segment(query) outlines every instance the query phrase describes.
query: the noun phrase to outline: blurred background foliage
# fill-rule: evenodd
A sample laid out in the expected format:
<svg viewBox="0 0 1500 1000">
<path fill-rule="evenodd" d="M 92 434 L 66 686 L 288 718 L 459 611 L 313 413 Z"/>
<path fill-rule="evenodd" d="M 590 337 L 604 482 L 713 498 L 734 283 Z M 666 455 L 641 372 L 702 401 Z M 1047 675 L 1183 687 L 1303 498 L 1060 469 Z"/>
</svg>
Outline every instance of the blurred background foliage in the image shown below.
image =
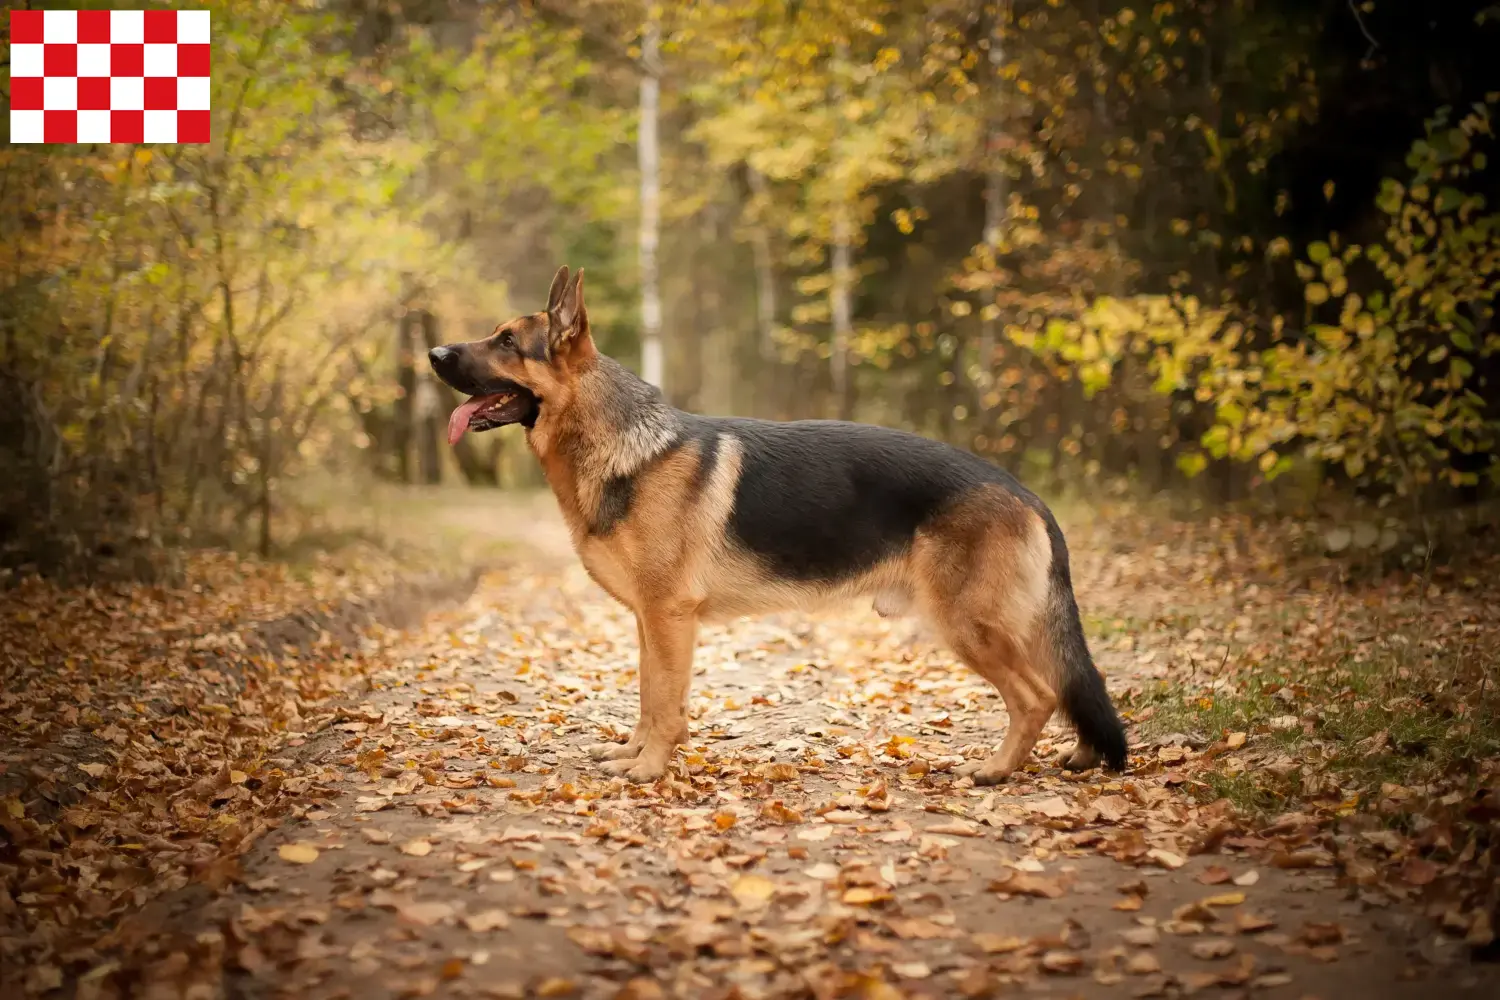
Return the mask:
<svg viewBox="0 0 1500 1000">
<path fill-rule="evenodd" d="M 465 437 L 457 450 L 440 446 L 452 394 L 429 377 L 422 356 L 430 344 L 481 337 L 510 314 L 537 309 L 556 265 L 586 266 L 594 330 L 604 349 L 636 368 L 641 349 L 639 126 L 643 75 L 659 78 L 660 270 L 665 394 L 682 408 L 780 418 L 840 416 L 904 427 L 989 455 L 1042 488 L 1166 491 L 1216 504 L 1258 497 L 1285 510 L 1363 503 L 1381 528 L 1358 544 L 1396 546 L 1392 531 L 1495 496 L 1500 418 L 1495 118 L 1500 102 L 1500 6 L 1363 0 L 929 0 L 745 0 L 651 5 L 629 0 L 214 0 L 213 143 L 181 146 L 5 146 L 0 167 L 0 563 L 54 570 L 149 572 L 153 553 L 183 542 L 230 540 L 271 550 L 287 484 L 312 469 L 412 483 L 535 484 L 518 431 Z M 659 58 L 642 57 L 648 24 L 661 38 Z"/>
</svg>

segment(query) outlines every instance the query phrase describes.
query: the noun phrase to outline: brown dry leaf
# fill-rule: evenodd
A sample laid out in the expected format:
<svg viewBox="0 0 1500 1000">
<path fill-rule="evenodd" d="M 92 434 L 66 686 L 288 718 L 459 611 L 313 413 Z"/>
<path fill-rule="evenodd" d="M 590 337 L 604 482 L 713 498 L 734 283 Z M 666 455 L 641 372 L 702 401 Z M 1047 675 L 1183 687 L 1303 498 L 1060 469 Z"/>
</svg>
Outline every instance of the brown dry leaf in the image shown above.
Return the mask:
<svg viewBox="0 0 1500 1000">
<path fill-rule="evenodd" d="M 1106 794 L 1098 796 L 1092 803 L 1093 808 L 1098 811 L 1100 818 L 1108 822 L 1116 823 L 1124 819 L 1131 813 L 1133 806 L 1129 799 L 1122 795 L 1112 794 Z"/>
<path fill-rule="evenodd" d="M 1252 934 L 1275 927 L 1277 922 L 1271 917 L 1244 911 L 1239 911 L 1234 914 L 1234 925 L 1240 933 Z"/>
<path fill-rule="evenodd" d="M 729 885 L 730 894 L 745 909 L 758 909 L 767 906 L 777 889 L 776 883 L 764 877 L 753 873 L 738 876 Z"/>
<path fill-rule="evenodd" d="M 796 832 L 797 839 L 806 842 L 820 842 L 828 840 L 834 831 L 832 826 L 820 824 L 807 827 Z"/>
<path fill-rule="evenodd" d="M 1003 874 L 991 882 L 988 887 L 989 891 L 1042 898 L 1058 898 L 1064 894 L 1064 889 L 1061 883 L 1056 879 L 1010 869 L 1004 869 L 1010 874 Z"/>
<path fill-rule="evenodd" d="M 935 834 L 968 837 L 978 837 L 983 836 L 982 827 L 972 822 L 956 818 L 946 822 L 927 827 L 926 832 Z"/>
<path fill-rule="evenodd" d="M 1063 818 L 1073 814 L 1073 807 L 1060 796 L 1054 796 L 1028 805 L 1032 811 L 1051 818 Z"/>
<path fill-rule="evenodd" d="M 367 827 L 363 827 L 360 832 L 368 842 L 374 844 L 381 845 L 390 843 L 392 839 L 392 835 L 387 831 L 375 828 Z"/>
<path fill-rule="evenodd" d="M 1192 943 L 1190 950 L 1194 957 L 1204 960 L 1212 960 L 1225 958 L 1234 953 L 1235 945 L 1231 940 L 1224 938 L 1209 938 Z"/>
<path fill-rule="evenodd" d="M 278 857 L 285 861 L 296 864 L 309 864 L 315 862 L 320 855 L 319 849 L 307 842 L 297 842 L 280 845 L 278 849 Z"/>
<path fill-rule="evenodd" d="M 454 908 L 451 904 L 438 901 L 428 901 L 424 902 L 409 902 L 396 905 L 396 913 L 404 921 L 421 926 L 432 926 L 445 920 L 453 914 Z"/>
<path fill-rule="evenodd" d="M 854 905 L 871 905 L 890 900 L 893 896 L 887 891 L 879 888 L 863 886 L 857 886 L 847 889 L 842 896 L 842 901 L 847 904 Z"/>
<path fill-rule="evenodd" d="M 439 975 L 442 980 L 451 980 L 459 978 L 463 973 L 465 966 L 464 960 L 455 957 L 447 960 L 440 969 Z"/>
<path fill-rule="evenodd" d="M 1121 937 L 1128 943 L 1140 947 L 1149 947 L 1158 944 L 1160 940 L 1160 933 L 1155 926 L 1140 926 L 1130 928 L 1121 932 Z"/>
<path fill-rule="evenodd" d="M 1202 901 L 1203 905 L 1210 907 L 1226 907 L 1237 906 L 1245 902 L 1245 894 L 1241 892 L 1229 892 L 1206 897 Z"/>
<path fill-rule="evenodd" d="M 1247 734 L 1243 732 L 1232 732 L 1227 735 L 1226 740 L 1226 747 L 1231 750 L 1240 748 L 1247 742 Z"/>
<path fill-rule="evenodd" d="M 949 937 L 953 932 L 927 919 L 918 917 L 913 918 L 892 917 L 886 923 L 887 928 L 895 935 L 904 940 L 928 940 Z"/>
<path fill-rule="evenodd" d="M 1228 869 L 1218 865 L 1210 865 L 1196 876 L 1196 881 L 1205 885 L 1214 885 L 1221 884 L 1231 881 L 1231 874 Z"/>
<path fill-rule="evenodd" d="M 1258 870 L 1250 869 L 1234 877 L 1232 881 L 1236 886 L 1243 887 L 1249 887 L 1255 885 L 1259 880 L 1260 876 Z"/>
<path fill-rule="evenodd" d="M 985 932 L 973 934 L 971 940 L 979 949 L 987 954 L 1003 954 L 1013 952 L 1025 947 L 1029 944 L 1028 939 L 1006 935 L 1001 935 Z"/>
<path fill-rule="evenodd" d="M 1084 961 L 1081 956 L 1073 952 L 1057 950 L 1051 950 L 1043 954 L 1041 961 L 1041 968 L 1050 973 L 1064 975 L 1075 975 L 1083 969 Z"/>
<path fill-rule="evenodd" d="M 1182 867 L 1187 863 L 1186 859 L 1175 853 L 1162 849 L 1155 848 L 1148 850 L 1146 857 L 1157 862 L 1161 867 L 1171 870 L 1175 870 Z"/>
<path fill-rule="evenodd" d="M 535 995 L 540 998 L 564 998 L 573 996 L 578 992 L 578 987 L 574 980 L 558 977 L 551 977 L 541 981 L 535 988 Z"/>
<path fill-rule="evenodd" d="M 1154 953 L 1149 951 L 1140 951 L 1131 955 L 1125 965 L 1125 971 L 1132 975 L 1149 975 L 1161 972 L 1160 961 Z"/>
<path fill-rule="evenodd" d="M 1415 886 L 1424 886 L 1434 882 L 1441 870 L 1436 864 L 1421 858 L 1413 856 L 1406 859 L 1400 869 L 1400 878 L 1408 884 Z"/>
<path fill-rule="evenodd" d="M 481 933 L 508 928 L 511 920 L 503 911 L 497 908 L 492 908 L 474 913 L 466 914 L 461 920 L 470 931 Z"/>
<path fill-rule="evenodd" d="M 1303 926 L 1298 939 L 1311 946 L 1322 946 L 1340 943 L 1345 940 L 1346 934 L 1342 925 L 1336 922 L 1307 922 Z"/>
<path fill-rule="evenodd" d="M 418 839 L 412 840 L 400 845 L 399 849 L 402 853 L 415 857 L 424 857 L 430 854 L 433 849 L 433 845 L 425 839 Z"/>
</svg>

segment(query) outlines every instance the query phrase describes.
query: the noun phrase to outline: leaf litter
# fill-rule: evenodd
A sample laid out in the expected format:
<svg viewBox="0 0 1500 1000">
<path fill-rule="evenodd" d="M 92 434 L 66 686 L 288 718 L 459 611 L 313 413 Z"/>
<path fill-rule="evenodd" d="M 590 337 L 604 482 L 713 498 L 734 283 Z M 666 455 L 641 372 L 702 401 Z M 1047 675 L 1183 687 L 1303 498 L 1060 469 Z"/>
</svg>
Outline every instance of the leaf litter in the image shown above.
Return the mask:
<svg viewBox="0 0 1500 1000">
<path fill-rule="evenodd" d="M 1132 976 L 1147 993 L 1294 980 L 1297 962 L 1338 962 L 1350 936 L 1334 904 L 1334 882 L 1371 850 L 1412 889 L 1452 885 L 1456 873 L 1405 842 L 1365 838 L 1354 854 L 1318 807 L 1265 819 L 1195 791 L 1210 742 L 1134 747 L 1129 774 L 1064 774 L 1054 761 L 1070 742 L 1059 724 L 1048 727 L 1034 759 L 1006 785 L 982 790 L 951 774 L 954 764 L 986 754 L 1005 723 L 1000 699 L 911 623 L 851 610 L 704 626 L 692 701 L 693 741 L 656 785 L 639 787 L 602 773 L 578 748 L 631 731 L 636 695 L 634 624 L 578 572 L 522 567 L 488 577 L 465 607 L 311 669 L 307 654 L 261 662 L 295 685 L 298 728 L 252 704 L 214 768 L 186 766 L 165 747 L 116 755 L 145 777 L 161 769 L 255 833 L 232 841 L 233 866 L 214 873 L 208 855 L 163 890 L 197 877 L 219 894 L 191 923 L 133 952 L 122 939 L 70 950 L 42 934 L 30 946 L 43 967 L 106 986 L 167 981 L 221 983 L 226 969 L 283 984 L 329 981 L 423 997 L 466 982 L 482 996 L 697 996 L 733 988 L 754 996 L 906 996 L 913 988 L 965 996 L 1084 974 L 1106 983 Z M 1329 893 L 1325 916 L 1279 938 L 1274 910 L 1286 879 L 1301 878 Z M 1126 607 L 1143 592 L 1137 580 L 1083 555 L 1079 582 L 1092 607 Z M 1113 686 L 1135 685 L 1160 663 L 1099 655 Z M 1492 926 L 1470 916 L 1458 894 L 1450 933 L 1482 943 Z M 1187 938 L 1193 961 L 1220 965 L 1213 973 L 1155 952 L 1163 933 Z M 374 922 L 368 942 L 344 943 L 328 930 L 357 913 Z M 259 841 L 277 842 L 271 863 L 241 856 Z M 296 741 L 308 752 L 267 767 L 276 748 Z M 1094 911 L 1083 924 L 1056 908 L 1066 899 Z M 1141 875 L 1110 892 L 1112 868 Z M 201 707 L 205 719 L 231 733 L 220 709 Z M 139 865 L 130 843 L 117 833 L 112 848 Z M 172 845 L 189 843 L 165 825 L 156 838 Z M 351 698 L 345 683 L 358 676 L 367 690 Z M 36 888 L 10 897 L 36 908 Z M 139 909 L 139 897 L 119 901 L 119 914 Z M 518 979 L 516 961 L 536 964 Z"/>
</svg>

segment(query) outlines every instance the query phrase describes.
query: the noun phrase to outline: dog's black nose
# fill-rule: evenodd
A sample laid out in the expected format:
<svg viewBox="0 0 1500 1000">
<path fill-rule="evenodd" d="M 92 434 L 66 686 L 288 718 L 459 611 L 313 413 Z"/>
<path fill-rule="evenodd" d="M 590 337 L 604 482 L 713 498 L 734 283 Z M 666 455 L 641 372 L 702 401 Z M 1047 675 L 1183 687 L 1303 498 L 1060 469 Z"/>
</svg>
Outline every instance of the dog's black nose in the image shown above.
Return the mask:
<svg viewBox="0 0 1500 1000">
<path fill-rule="evenodd" d="M 437 346 L 428 352 L 429 362 L 434 370 L 440 372 L 452 366 L 456 362 L 458 355 L 456 350 L 446 346 Z"/>
</svg>

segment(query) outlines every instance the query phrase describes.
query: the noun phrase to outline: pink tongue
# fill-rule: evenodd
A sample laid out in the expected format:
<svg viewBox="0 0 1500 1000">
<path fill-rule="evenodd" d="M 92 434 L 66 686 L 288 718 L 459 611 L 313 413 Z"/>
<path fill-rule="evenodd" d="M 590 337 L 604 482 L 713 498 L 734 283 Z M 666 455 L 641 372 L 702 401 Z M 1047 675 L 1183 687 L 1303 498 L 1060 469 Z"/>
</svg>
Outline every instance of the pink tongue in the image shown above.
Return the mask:
<svg viewBox="0 0 1500 1000">
<path fill-rule="evenodd" d="M 467 430 L 471 416 L 494 397 L 488 396 L 476 396 L 470 398 L 455 408 L 450 415 L 447 437 L 450 445 L 455 445 Z"/>
</svg>

